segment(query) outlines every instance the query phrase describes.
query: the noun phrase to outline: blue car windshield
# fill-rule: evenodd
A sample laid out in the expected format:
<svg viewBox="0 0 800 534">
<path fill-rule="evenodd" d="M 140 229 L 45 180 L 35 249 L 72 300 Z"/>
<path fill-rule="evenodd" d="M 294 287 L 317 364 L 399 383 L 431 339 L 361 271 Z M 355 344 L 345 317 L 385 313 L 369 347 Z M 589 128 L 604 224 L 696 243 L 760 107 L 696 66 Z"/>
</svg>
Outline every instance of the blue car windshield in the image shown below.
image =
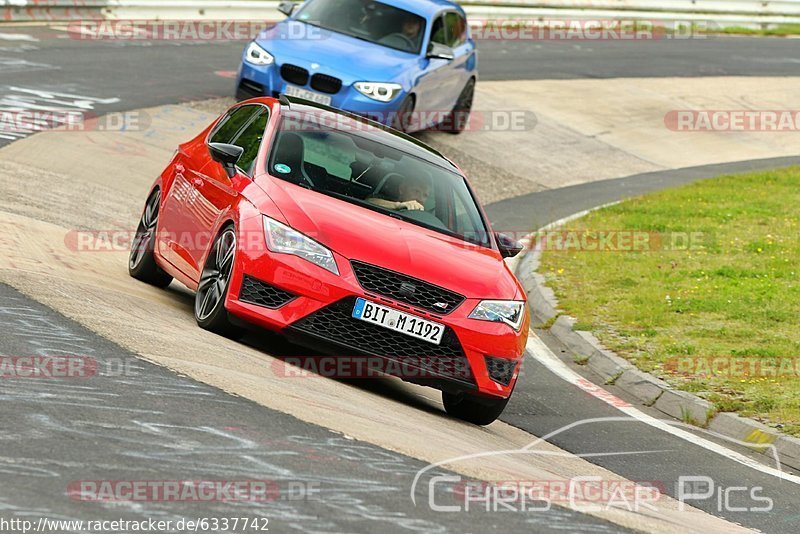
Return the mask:
<svg viewBox="0 0 800 534">
<path fill-rule="evenodd" d="M 416 54 L 420 53 L 425 27 L 425 19 L 415 14 L 374 0 L 308 0 L 295 17 L 299 21 L 390 48 Z"/>
<path fill-rule="evenodd" d="M 474 198 L 463 176 L 448 162 L 436 156 L 425 154 L 425 150 L 409 141 L 360 122 L 327 112 L 297 112 L 293 110 L 284 113 L 268 164 L 271 175 L 323 194 L 461 239 L 476 245 L 491 246 L 487 228 Z"/>
</svg>

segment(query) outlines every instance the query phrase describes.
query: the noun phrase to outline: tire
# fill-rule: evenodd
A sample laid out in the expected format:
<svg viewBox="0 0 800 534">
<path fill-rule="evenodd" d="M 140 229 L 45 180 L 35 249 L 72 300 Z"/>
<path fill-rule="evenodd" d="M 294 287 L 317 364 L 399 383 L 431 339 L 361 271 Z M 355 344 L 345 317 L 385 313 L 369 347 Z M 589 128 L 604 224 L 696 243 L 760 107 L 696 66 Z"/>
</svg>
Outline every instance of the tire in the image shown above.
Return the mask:
<svg viewBox="0 0 800 534">
<path fill-rule="evenodd" d="M 451 113 L 446 122 L 449 125 L 448 132 L 454 134 L 460 134 L 465 130 L 469 120 L 474 97 L 475 79 L 470 79 L 462 90 Z"/>
<path fill-rule="evenodd" d="M 412 116 L 415 104 L 414 97 L 411 95 L 407 95 L 401 104 L 394 118 L 393 118 L 391 127 L 402 132 L 407 132 L 411 123 Z"/>
<path fill-rule="evenodd" d="M 224 304 L 229 287 L 236 255 L 237 245 L 236 235 L 233 225 L 227 225 L 216 238 L 211 248 L 202 271 L 195 297 L 194 313 L 197 324 L 202 328 L 224 336 L 235 339 L 241 337 L 244 333 L 244 329 L 232 323 Z"/>
<path fill-rule="evenodd" d="M 455 393 L 442 392 L 442 398 L 445 410 L 448 415 L 476 425 L 484 426 L 489 424 L 496 420 L 502 413 L 510 399 L 510 397 L 503 399 L 496 399 L 478 398 L 472 395 L 465 393 Z"/>
<path fill-rule="evenodd" d="M 128 263 L 128 268 L 130 276 L 144 282 L 160 288 L 165 288 L 170 284 L 173 278 L 156 264 L 154 254 L 155 240 L 160 204 L 161 190 L 157 188 L 150 195 L 147 200 L 132 243 Z"/>
</svg>

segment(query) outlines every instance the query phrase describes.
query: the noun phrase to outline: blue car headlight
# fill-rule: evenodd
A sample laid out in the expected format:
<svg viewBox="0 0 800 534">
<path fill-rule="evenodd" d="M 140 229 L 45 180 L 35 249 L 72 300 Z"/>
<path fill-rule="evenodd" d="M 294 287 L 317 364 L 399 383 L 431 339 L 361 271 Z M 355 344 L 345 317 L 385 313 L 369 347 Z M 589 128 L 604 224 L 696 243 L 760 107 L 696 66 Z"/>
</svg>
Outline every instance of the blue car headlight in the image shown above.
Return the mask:
<svg viewBox="0 0 800 534">
<path fill-rule="evenodd" d="M 275 59 L 272 55 L 261 47 L 254 41 L 247 46 L 245 57 L 245 61 L 252 64 L 262 66 L 274 64 Z"/>
<path fill-rule="evenodd" d="M 290 254 L 300 257 L 333 273 L 339 275 L 338 267 L 331 251 L 317 242 L 292 228 L 266 216 L 263 217 L 267 248 L 272 252 Z"/>
<path fill-rule="evenodd" d="M 364 95 L 372 99 L 383 102 L 388 102 L 395 98 L 402 90 L 402 86 L 400 84 L 379 82 L 356 82 L 354 85 L 355 89 Z"/>
<path fill-rule="evenodd" d="M 489 300 L 482 300 L 470 314 L 469 318 L 494 322 L 499 322 L 504 323 L 512 327 L 515 331 L 519 331 L 525 315 L 525 302 L 521 301 Z"/>
</svg>

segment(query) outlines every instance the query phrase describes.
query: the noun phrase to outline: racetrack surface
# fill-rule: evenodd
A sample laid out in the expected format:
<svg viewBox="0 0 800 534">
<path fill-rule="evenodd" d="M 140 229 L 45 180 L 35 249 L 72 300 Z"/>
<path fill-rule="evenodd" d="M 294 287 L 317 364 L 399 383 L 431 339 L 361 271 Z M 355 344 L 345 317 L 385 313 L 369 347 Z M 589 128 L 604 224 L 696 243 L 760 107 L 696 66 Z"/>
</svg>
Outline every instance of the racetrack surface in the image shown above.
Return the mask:
<svg viewBox="0 0 800 534">
<path fill-rule="evenodd" d="M 66 24 L 48 26 L 0 26 L 0 33 L 14 36 L 0 41 L 0 98 L 14 87 L 86 95 L 100 99 L 119 99 L 97 106 L 98 113 L 121 111 L 233 95 L 233 74 L 237 68 L 244 42 L 115 40 L 76 40 Z M 640 77 L 741 76 L 790 76 L 798 73 L 797 40 L 710 36 L 705 39 L 646 41 L 604 41 L 596 42 L 552 41 L 482 41 L 478 43 L 481 80 L 492 81 L 508 80 L 589 79 Z M 0 145 L 10 141 L 0 138 Z"/>
<path fill-rule="evenodd" d="M 1 396 L 6 416 L 3 420 L 0 498 L 0 509 L 61 520 L 134 520 L 146 517 L 162 520 L 235 517 L 268 518 L 270 531 L 374 532 L 498 530 L 495 513 L 477 508 L 457 514 L 439 514 L 427 506 L 413 506 L 408 494 L 415 475 L 426 463 L 336 433 L 175 374 L 139 359 L 133 354 L 0 283 L 0 310 L 6 334 L 0 342 L 0 354 L 17 355 L 63 350 L 78 351 L 100 363 L 97 377 L 78 381 L 66 379 L 5 381 Z M 266 503 L 212 501 L 207 503 L 143 502 L 116 504 L 78 500 L 65 494 L 70 483 L 88 480 L 255 480 L 268 482 L 271 490 Z M 504 520 L 502 529 L 539 530 L 557 525 L 572 532 L 625 532 L 620 526 L 563 508 L 555 508 L 535 514 L 511 514 Z M 426 504 L 428 485 L 435 476 L 454 476 L 444 469 L 427 472 L 419 482 L 418 500 Z M 443 506 L 457 503 L 455 496 L 443 490 L 435 496 Z"/>
<path fill-rule="evenodd" d="M 181 418 L 167 417 L 168 424 L 256 429 L 269 425 L 268 439 L 291 440 L 299 436 L 313 436 L 312 449 L 333 439 L 323 427 L 354 428 L 369 454 L 386 455 L 409 471 L 460 452 L 523 444 L 527 436 L 540 436 L 581 419 L 619 415 L 616 410 L 560 380 L 530 357 L 513 399 L 500 423 L 480 430 L 443 418 L 435 392 L 390 381 L 370 384 L 284 385 L 285 399 L 258 391 L 269 378 L 263 368 L 273 361 L 269 355 L 297 350 L 271 337 L 250 336 L 243 347 L 206 335 L 192 326 L 188 292 L 175 287 L 164 294 L 124 279 L 124 254 L 112 253 L 95 261 L 59 249 L 64 233 L 76 228 L 126 228 L 135 222 L 152 169 L 161 167 L 178 139 L 185 138 L 202 124 L 194 114 L 177 109 L 150 118 L 175 125 L 135 141 L 94 133 L 80 139 L 65 137 L 61 152 L 53 153 L 53 144 L 35 136 L 1 155 L 4 201 L 4 235 L 23 236 L 6 254 L 2 279 L 100 333 L 100 337 L 3 288 L 4 307 L 15 298 L 64 328 L 75 329 L 90 349 L 124 359 L 135 353 L 234 393 L 259 400 L 257 405 L 143 363 L 143 375 L 171 391 L 201 391 L 202 408 L 179 396 L 169 395 L 170 411 Z M 46 27 L 12 28 L 39 41 L 3 41 L 0 62 L 1 94 L 30 95 L 30 91 L 53 91 L 92 96 L 91 108 L 99 113 L 228 96 L 242 43 L 95 43 L 65 39 L 66 33 Z M 479 42 L 482 80 L 711 76 L 797 75 L 796 40 L 715 37 L 703 41 L 567 43 Z M 640 423 L 595 423 L 556 435 L 549 441 L 572 454 L 615 453 L 587 458 L 587 462 L 560 461 L 552 471 L 529 471 L 527 475 L 542 477 L 593 473 L 591 463 L 630 480 L 659 481 L 674 496 L 674 481 L 681 475 L 709 475 L 719 487 L 760 486 L 776 505 L 770 514 L 722 511 L 714 500 L 692 503 L 711 514 L 769 532 L 797 532 L 797 486 L 747 468 Z M 530 228 L 597 204 L 723 172 L 791 163 L 798 160 L 776 159 L 761 162 L 667 170 L 515 196 L 487 206 L 497 228 Z M 361 464 L 344 474 L 324 462 L 311 460 L 314 470 L 334 479 L 345 474 L 391 488 L 384 494 L 354 497 L 394 518 L 410 516 L 436 524 L 442 516 L 409 508 L 407 500 L 408 478 L 394 484 Z M 307 525 L 339 531 L 345 526 L 361 532 L 369 528 L 366 518 L 338 508 L 334 514 L 320 506 Z M 521 527 L 505 513 L 500 523 L 495 516 L 447 518 L 445 527 L 454 530 Z M 540 531 L 566 520 L 569 531 L 582 525 L 609 526 L 601 519 L 566 512 L 526 527 Z M 157 411 L 145 398 L 124 393 L 129 384 L 116 381 L 100 385 L 134 410 Z M 85 435 L 77 446 L 74 467 L 59 477 L 83 477 L 96 451 Z M 281 454 L 271 460 L 291 478 L 307 476 L 305 460 Z M 520 465 L 501 462 L 486 469 L 476 466 L 452 468 L 469 476 L 516 472 Z M 234 455 L 215 468 L 220 476 L 253 468 Z M 100 428 L 112 427 L 115 419 L 95 406 L 83 419 Z M 41 415 L 64 421 L 75 407 L 42 407 Z M 21 337 L 11 335 L 1 352 L 34 350 Z M 12 402 L 28 402 L 42 391 L 19 387 Z M 159 352 L 158 343 L 169 343 L 169 330 L 188 346 Z M 43 481 L 24 473 L 29 496 L 46 488 Z M 151 333 L 152 309 L 167 322 L 164 331 Z M 125 477 L 111 461 L 97 478 Z M 297 508 L 289 504 L 271 517 L 291 519 Z M 715 531 L 729 527 L 697 520 L 698 530 Z M 53 512 L 64 512 L 62 495 L 48 502 Z M 218 374 L 230 366 L 236 380 L 219 382 Z M 48 443 L 39 441 L 40 454 L 33 448 L 27 459 L 43 456 Z M 19 495 L 5 496 L 3 501 L 19 507 Z M 172 476 L 186 478 L 185 466 L 178 465 Z M 446 438 L 467 443 L 448 450 Z M 108 163 L 127 155 L 124 168 Z M 106 458 L 131 455 L 124 447 Z M 748 507 L 748 499 L 738 496 L 734 504 Z M 162 445 L 149 441 L 147 455 Z M 83 302 L 69 302 L 77 290 Z M 59 187 L 48 188 L 48 180 L 58 180 Z M 29 191 L 17 191 L 22 178 Z M 376 429 L 387 432 L 385 437 L 375 438 Z M 213 358 L 211 352 L 225 353 L 225 358 Z M 11 434 L 25 436 L 23 426 Z M 63 213 L 53 213 L 63 201 Z M 403 450 L 407 457 L 386 450 Z M 141 465 L 128 458 L 125 465 Z M 102 338 L 112 338 L 124 349 Z"/>
<path fill-rule="evenodd" d="M 0 227 L 7 238 L 0 244 L 0 280 L 149 361 L 312 424 L 327 427 L 357 439 L 431 463 L 444 462 L 446 467 L 468 477 L 492 480 L 516 479 L 557 482 L 577 475 L 597 477 L 604 481 L 618 481 L 619 477 L 579 457 L 564 452 L 522 430 L 498 421 L 486 429 L 465 424 L 444 416 L 437 391 L 386 379 L 352 383 L 317 377 L 295 377 L 287 372 L 279 357 L 308 353 L 264 332 L 255 333 L 239 344 L 198 329 L 193 322 L 192 295 L 177 283 L 162 291 L 131 279 L 126 272 L 126 249 L 77 246 L 76 230 L 106 229 L 126 235 L 141 206 L 141 191 L 146 191 L 158 166 L 185 131 L 169 129 L 175 124 L 192 128 L 192 119 L 200 120 L 195 110 L 176 106 L 152 112 L 153 129 L 136 133 L 49 133 L 30 137 L 4 148 L 0 162 Z M 675 501 L 662 496 L 656 510 L 612 507 L 588 512 L 629 528 L 666 532 L 678 524 L 686 528 L 700 524 L 711 530 L 732 528 L 712 516 L 692 509 L 683 511 Z M 125 169 L 123 179 L 108 180 L 113 169 Z M 20 179 L 28 185 L 25 190 L 15 187 Z M 91 210 L 83 209 L 91 197 Z"/>
</svg>

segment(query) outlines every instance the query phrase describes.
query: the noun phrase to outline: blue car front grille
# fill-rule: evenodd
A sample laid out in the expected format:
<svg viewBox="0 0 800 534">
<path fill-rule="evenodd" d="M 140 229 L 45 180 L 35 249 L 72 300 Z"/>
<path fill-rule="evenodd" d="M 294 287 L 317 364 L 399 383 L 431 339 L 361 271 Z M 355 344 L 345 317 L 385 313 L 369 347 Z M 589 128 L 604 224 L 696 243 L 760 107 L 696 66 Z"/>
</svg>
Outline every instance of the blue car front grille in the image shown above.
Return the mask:
<svg viewBox="0 0 800 534">
<path fill-rule="evenodd" d="M 282 78 L 289 83 L 301 86 L 305 86 L 308 82 L 309 78 L 309 72 L 304 68 L 290 64 L 283 64 L 280 68 L 280 73 Z"/>
<path fill-rule="evenodd" d="M 324 93 L 335 94 L 341 90 L 342 84 L 341 79 L 324 74 L 318 73 L 311 76 L 311 87 L 316 90 Z"/>
</svg>

